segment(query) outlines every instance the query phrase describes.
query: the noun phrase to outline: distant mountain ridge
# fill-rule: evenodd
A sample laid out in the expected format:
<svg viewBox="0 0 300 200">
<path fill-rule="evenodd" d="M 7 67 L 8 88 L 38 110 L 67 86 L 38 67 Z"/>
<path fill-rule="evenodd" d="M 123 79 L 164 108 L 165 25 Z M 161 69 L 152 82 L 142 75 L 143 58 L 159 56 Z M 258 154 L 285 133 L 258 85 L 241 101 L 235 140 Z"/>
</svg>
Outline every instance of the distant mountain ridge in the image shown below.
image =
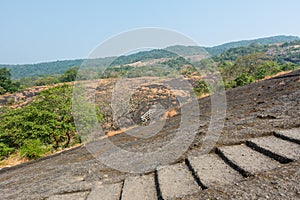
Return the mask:
<svg viewBox="0 0 300 200">
<path fill-rule="evenodd" d="M 293 41 L 300 40 L 299 36 L 288 36 L 280 35 L 276 36 L 256 39 L 250 40 L 246 40 L 231 42 L 216 46 L 212 47 L 190 46 L 180 46 L 182 45 L 171 46 L 164 49 L 159 49 L 148 51 L 140 52 L 126 56 L 121 56 L 117 58 L 113 61 L 113 64 L 121 65 L 130 63 L 132 61 L 137 61 L 137 57 L 140 60 L 167 57 L 174 57 L 175 53 L 181 56 L 189 56 L 196 55 L 200 53 L 206 52 L 213 56 L 220 55 L 225 51 L 229 49 L 234 48 L 245 46 L 255 43 L 264 45 L 265 44 L 272 44 L 289 42 Z M 0 68 L 5 67 L 11 70 L 12 78 L 14 79 L 18 79 L 26 77 L 32 77 L 49 76 L 57 74 L 61 74 L 68 70 L 71 66 L 79 66 L 83 63 L 85 59 L 77 59 L 75 60 L 68 60 L 48 62 L 41 63 L 35 64 L 11 65 L 0 64 Z M 107 58 L 100 59 L 98 60 L 106 60 Z"/>
<path fill-rule="evenodd" d="M 183 46 L 179 45 L 171 46 L 164 49 L 167 50 L 178 53 L 179 55 L 184 56 L 195 55 L 204 51 L 204 50 L 208 52 L 210 55 L 214 56 L 222 54 L 225 51 L 229 49 L 234 48 L 245 46 L 248 46 L 254 43 L 262 45 L 274 44 L 279 43 L 292 42 L 290 41 L 300 40 L 299 36 L 290 36 L 278 35 L 280 36 L 275 36 L 263 38 L 249 40 L 245 40 L 237 41 L 226 43 L 212 47 L 191 46 Z"/>
<path fill-rule="evenodd" d="M 229 48 L 234 48 L 238 47 L 247 46 L 253 43 L 262 44 L 260 45 L 269 44 L 273 44 L 280 43 L 289 42 L 297 40 L 300 40 L 300 38 L 297 36 L 292 36 L 278 35 L 280 36 L 275 36 L 262 38 L 250 40 L 244 40 L 226 43 L 224 44 L 212 47 L 210 47 L 204 48 L 212 55 L 217 55 L 222 53 L 226 50 L 231 49 Z"/>
</svg>

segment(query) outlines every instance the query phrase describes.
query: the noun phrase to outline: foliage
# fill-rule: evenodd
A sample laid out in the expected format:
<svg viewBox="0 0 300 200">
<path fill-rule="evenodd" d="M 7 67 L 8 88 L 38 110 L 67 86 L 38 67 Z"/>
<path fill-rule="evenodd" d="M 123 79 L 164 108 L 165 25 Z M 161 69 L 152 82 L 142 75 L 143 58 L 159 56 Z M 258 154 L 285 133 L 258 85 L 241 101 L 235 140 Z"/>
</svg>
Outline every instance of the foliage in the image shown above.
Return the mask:
<svg viewBox="0 0 300 200">
<path fill-rule="evenodd" d="M 3 94 L 7 92 L 14 92 L 18 90 L 20 86 L 20 83 L 18 82 L 13 82 L 11 79 L 11 75 L 10 70 L 8 70 L 5 68 L 0 68 L 0 94 Z"/>
<path fill-rule="evenodd" d="M 300 66 L 295 65 L 297 64 L 291 63 L 284 63 L 284 64 L 280 66 L 282 71 L 294 70 L 298 68 Z"/>
<path fill-rule="evenodd" d="M 0 142 L 0 160 L 8 156 L 13 152 L 15 151 L 15 149 L 7 146 L 6 144 Z"/>
<path fill-rule="evenodd" d="M 199 96 L 209 93 L 210 93 L 211 90 L 208 84 L 203 80 L 199 80 L 194 88 L 194 91 L 198 97 Z"/>
<path fill-rule="evenodd" d="M 21 150 L 21 154 L 31 158 L 35 158 L 44 152 L 44 146 L 46 146 L 47 150 L 54 150 L 60 148 L 65 148 L 82 141 L 80 137 L 76 132 L 73 114 L 72 105 L 73 88 L 69 85 L 64 84 L 64 85 L 54 87 L 50 89 L 42 91 L 31 103 L 21 109 L 11 109 L 3 111 L 0 115 L 0 144 L 3 144 L 1 148 L 4 149 L 10 149 Z M 98 107 L 92 104 L 84 103 L 79 104 L 84 112 L 80 114 L 80 122 L 88 128 L 88 125 L 92 123 L 93 118 L 89 118 L 89 114 L 96 110 L 97 120 L 102 121 L 103 117 Z M 3 154 L 0 154 L 0 156 L 7 156 L 7 151 L 2 150 Z"/>
<path fill-rule="evenodd" d="M 49 148 L 48 148 L 44 145 L 42 143 L 39 139 L 27 139 L 29 140 L 25 140 L 23 145 L 20 149 L 20 153 L 21 157 L 24 157 L 30 159 L 36 159 L 42 157 L 42 155 L 48 151 L 49 151 Z"/>
<path fill-rule="evenodd" d="M 60 82 L 68 82 L 75 81 L 78 71 L 79 67 L 74 66 L 74 67 L 69 68 L 60 78 L 60 80 L 59 78 Z"/>
<path fill-rule="evenodd" d="M 56 87 L 41 92 L 33 102 L 21 109 L 10 110 L 6 112 L 1 116 L 0 127 L 0 142 L 4 143 L 7 147 L 18 149 L 23 147 L 24 145 L 28 147 L 29 143 L 26 145 L 26 139 L 39 140 L 43 145 L 52 146 L 52 148 L 56 149 L 60 147 L 64 148 L 73 144 L 73 139 L 76 134 L 74 122 L 71 110 L 71 103 L 72 91 L 71 87 L 67 85 Z M 39 154 L 41 149 L 37 148 L 37 157 Z M 31 158 L 31 153 L 27 155 Z"/>
<path fill-rule="evenodd" d="M 58 74 L 62 74 L 71 67 L 74 66 L 80 66 L 83 61 L 83 59 L 79 59 L 75 60 L 71 60 L 59 61 L 49 62 L 34 64 L 14 65 L 6 65 L 4 66 L 11 70 L 12 78 L 15 79 L 19 79 L 27 77 L 41 77 L 50 76 Z"/>
<path fill-rule="evenodd" d="M 55 148 L 63 146 L 68 146 L 72 138 L 75 134 L 75 128 L 71 112 L 71 99 L 72 89 L 67 85 L 56 87 L 41 92 L 33 102 L 21 109 L 9 110 L 1 116 L 0 127 L 0 141 L 13 148 L 20 148 L 24 143 L 24 139 L 40 139 L 45 144 L 51 145 Z"/>
<path fill-rule="evenodd" d="M 7 100 L 6 104 L 7 106 L 12 105 L 16 102 L 15 101 L 13 97 L 9 97 Z"/>
<path fill-rule="evenodd" d="M 260 45 L 256 43 L 253 43 L 248 46 L 237 47 L 235 48 L 231 48 L 227 50 L 220 55 L 216 57 L 215 58 L 216 61 L 233 61 L 237 59 L 239 57 L 244 56 L 250 54 L 261 52 L 265 52 L 268 50 L 269 46 L 267 45 Z"/>
<path fill-rule="evenodd" d="M 168 61 L 163 62 L 160 64 L 167 65 L 171 68 L 178 70 L 180 70 L 182 66 L 191 64 L 188 61 L 182 57 L 176 57 L 178 58 L 168 60 Z"/>
<path fill-rule="evenodd" d="M 113 61 L 110 65 L 110 66 L 125 65 L 131 63 L 133 63 L 139 61 L 150 59 L 169 58 L 177 57 L 177 54 L 174 53 L 166 50 L 160 49 L 153 49 L 155 50 L 147 51 L 143 51 L 126 56 L 120 56 Z"/>
<path fill-rule="evenodd" d="M 281 71 L 289 70 L 293 70 L 299 67 L 298 65 L 292 63 L 286 62 L 282 64 L 278 63 L 279 62 L 274 61 L 274 57 L 267 55 L 262 52 L 257 52 L 248 54 L 237 57 L 237 59 L 232 61 L 221 61 L 219 65 L 219 69 L 222 75 L 224 80 L 224 84 L 226 89 L 245 85 L 257 80 L 265 78 L 267 76 L 275 75 L 277 73 Z"/>
<path fill-rule="evenodd" d="M 232 42 L 212 47 L 205 48 L 207 52 L 209 52 L 212 56 L 216 56 L 221 54 L 227 50 L 233 48 L 245 47 L 250 45 L 253 44 L 267 45 L 272 44 L 288 42 L 299 40 L 299 37 L 295 36 L 274 36 L 272 37 L 262 38 L 251 40 L 245 40 L 234 42 Z"/>
<path fill-rule="evenodd" d="M 109 66 L 101 76 L 101 78 L 105 78 L 126 77 L 130 78 L 147 76 L 162 77 L 172 77 L 178 75 L 185 75 L 190 74 L 196 71 L 192 64 L 190 64 L 187 60 L 182 57 L 176 57 L 164 62 L 137 67 L 132 66 L 128 65 L 122 66 L 124 65 L 118 66 Z"/>
<path fill-rule="evenodd" d="M 236 86 L 242 86 L 247 85 L 255 81 L 255 79 L 251 76 L 247 74 L 241 73 L 243 74 L 241 74 L 234 80 L 236 84 Z"/>
<path fill-rule="evenodd" d="M 185 46 L 179 45 L 176 45 L 172 46 L 165 48 L 165 50 L 175 53 L 179 56 L 187 56 L 203 54 L 205 53 L 205 49 L 204 47 L 196 46 Z"/>
<path fill-rule="evenodd" d="M 277 62 L 269 61 L 267 62 L 266 62 L 262 64 L 257 66 L 254 73 L 254 77 L 257 79 L 263 79 L 264 77 L 278 73 L 280 71 L 281 71 L 279 64 Z"/>
<path fill-rule="evenodd" d="M 59 83 L 59 76 L 55 75 L 51 76 L 43 77 L 27 77 L 20 79 L 20 83 L 23 88 L 27 88 L 35 86 L 50 85 L 56 84 Z"/>
</svg>

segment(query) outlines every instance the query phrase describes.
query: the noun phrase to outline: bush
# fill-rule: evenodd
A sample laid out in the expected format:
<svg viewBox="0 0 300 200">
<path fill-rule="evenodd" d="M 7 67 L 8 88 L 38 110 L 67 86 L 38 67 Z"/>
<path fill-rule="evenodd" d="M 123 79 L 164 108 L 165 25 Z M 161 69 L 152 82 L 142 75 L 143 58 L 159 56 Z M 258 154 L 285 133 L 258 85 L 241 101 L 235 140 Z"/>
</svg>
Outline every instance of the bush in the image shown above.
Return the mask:
<svg viewBox="0 0 300 200">
<path fill-rule="evenodd" d="M 10 70 L 8 70 L 5 68 L 0 68 L 0 94 L 3 94 L 7 92 L 16 92 L 20 87 L 20 83 L 18 82 L 13 82 L 11 79 L 11 75 Z"/>
<path fill-rule="evenodd" d="M 81 142 L 81 133 L 79 136 L 76 130 L 73 116 L 78 116 L 77 120 L 89 134 L 91 124 L 97 123 L 93 117 L 92 113 L 96 110 L 97 118 L 99 121 L 103 121 L 104 117 L 97 106 L 82 101 L 78 101 L 80 108 L 78 112 L 72 109 L 72 100 L 73 88 L 67 84 L 55 87 L 42 91 L 38 96 L 34 97 L 32 102 L 20 109 L 0 109 L 0 142 L 11 148 L 18 150 L 22 150 L 22 156 L 27 157 L 31 159 L 36 158 L 43 154 L 44 149 L 43 144 L 54 150 L 69 147 Z M 25 139 L 34 139 L 39 141 L 28 141 Z M 78 99 L 73 102 L 75 106 Z M 79 90 L 80 93 L 83 90 Z"/>
<path fill-rule="evenodd" d="M 286 63 L 282 65 L 281 68 L 282 71 L 294 70 L 298 68 L 299 67 L 295 64 L 291 63 Z"/>
<path fill-rule="evenodd" d="M 12 109 L 7 111 L 1 115 L 0 126 L 0 141 L 10 147 L 17 149 L 22 147 L 25 139 L 40 139 L 41 142 L 48 145 L 52 145 L 54 149 L 61 147 L 67 147 L 72 144 L 72 140 L 76 132 L 73 117 L 71 111 L 72 99 L 72 88 L 66 84 L 61 86 L 55 87 L 41 92 L 37 97 L 35 97 L 33 102 L 21 109 Z"/>
<path fill-rule="evenodd" d="M 44 146 L 39 139 L 29 139 L 24 141 L 24 145 L 20 148 L 20 156 L 23 157 L 30 159 L 35 159 L 39 158 L 45 153 L 49 150 L 49 149 Z"/>
<path fill-rule="evenodd" d="M 236 86 L 243 86 L 251 83 L 255 81 L 255 79 L 251 76 L 247 74 L 243 73 L 241 74 L 234 80 L 236 84 Z"/>
<path fill-rule="evenodd" d="M 0 143 L 0 160 L 6 157 L 10 154 L 14 152 L 15 149 L 13 148 L 8 147 L 8 146 L 3 143 Z"/>
<path fill-rule="evenodd" d="M 9 106 L 14 104 L 15 102 L 14 98 L 13 97 L 9 97 L 7 100 L 6 105 Z"/>
<path fill-rule="evenodd" d="M 232 81 L 225 81 L 224 84 L 225 89 L 228 89 L 233 88 L 237 86 L 235 81 L 234 80 Z"/>
<path fill-rule="evenodd" d="M 210 88 L 208 84 L 203 80 L 199 80 L 197 83 L 197 84 L 194 88 L 194 93 L 195 91 L 196 95 L 200 96 L 204 94 L 210 93 Z"/>
<path fill-rule="evenodd" d="M 265 62 L 265 63 L 260 65 L 256 67 L 254 74 L 255 78 L 258 79 L 262 79 L 266 77 L 267 76 L 273 75 L 281 71 L 280 66 L 279 67 L 278 63 L 269 61 L 270 62 Z"/>
</svg>

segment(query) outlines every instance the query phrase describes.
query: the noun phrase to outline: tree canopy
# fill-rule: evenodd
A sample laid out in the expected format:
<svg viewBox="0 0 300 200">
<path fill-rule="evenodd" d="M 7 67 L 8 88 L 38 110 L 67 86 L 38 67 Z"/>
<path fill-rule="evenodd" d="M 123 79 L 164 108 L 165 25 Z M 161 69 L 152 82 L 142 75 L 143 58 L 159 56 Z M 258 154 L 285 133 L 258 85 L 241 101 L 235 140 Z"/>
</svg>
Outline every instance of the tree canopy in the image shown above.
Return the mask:
<svg viewBox="0 0 300 200">
<path fill-rule="evenodd" d="M 13 92 L 17 91 L 20 86 L 19 82 L 13 82 L 11 79 L 11 75 L 10 70 L 8 70 L 5 68 L 0 68 L 0 94 L 3 94 L 7 92 Z"/>
</svg>

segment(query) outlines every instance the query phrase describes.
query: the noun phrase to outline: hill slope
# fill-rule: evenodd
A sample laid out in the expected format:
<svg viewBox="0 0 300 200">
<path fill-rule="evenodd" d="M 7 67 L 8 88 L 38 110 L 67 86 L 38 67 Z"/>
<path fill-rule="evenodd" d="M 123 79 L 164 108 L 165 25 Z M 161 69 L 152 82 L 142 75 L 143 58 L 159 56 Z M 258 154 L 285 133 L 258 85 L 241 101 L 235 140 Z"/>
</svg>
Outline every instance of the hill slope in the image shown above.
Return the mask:
<svg viewBox="0 0 300 200">
<path fill-rule="evenodd" d="M 112 64 L 119 65 L 129 64 L 129 63 L 147 59 L 164 58 L 170 58 L 175 56 L 174 52 L 182 56 L 189 56 L 196 55 L 202 53 L 206 51 L 213 56 L 219 55 L 228 49 L 246 46 L 248 46 L 253 43 L 261 44 L 261 45 L 281 43 L 299 40 L 300 38 L 296 36 L 273 36 L 275 37 L 270 37 L 251 40 L 245 40 L 234 42 L 224 44 L 213 47 L 187 46 L 180 46 L 180 45 L 168 47 L 164 49 L 161 49 L 143 52 L 136 53 L 128 56 L 121 56 L 116 59 Z M 74 66 L 80 66 L 85 59 L 77 59 L 75 60 L 69 60 L 48 62 L 42 63 L 32 64 L 14 65 L 10 65 L 0 64 L 0 68 L 6 67 L 6 68 L 11 70 L 12 78 L 15 79 L 20 79 L 26 77 L 33 77 L 50 76 L 63 73 L 71 67 Z M 109 63 L 115 59 L 113 58 L 105 58 L 103 59 L 96 59 L 97 62 L 104 63 Z"/>
<path fill-rule="evenodd" d="M 79 195 L 82 193 L 91 194 L 96 185 L 101 184 L 99 189 L 108 187 L 113 188 L 108 190 L 107 195 L 112 194 L 120 190 L 109 186 L 120 183 L 126 185 L 127 178 L 134 178 L 134 175 L 118 171 L 110 168 L 102 164 L 88 152 L 85 147 L 80 147 L 75 149 L 41 160 L 8 169 L 4 169 L 0 170 L 0 190 L 3 199 L 46 199 L 53 195 L 67 195 L 65 196 L 53 196 L 61 199 L 70 195 Z M 299 99 L 300 95 L 299 86 L 299 70 L 288 76 L 259 82 L 246 86 L 234 89 L 227 92 L 227 115 L 223 131 L 217 145 L 227 145 L 238 144 L 250 138 L 257 138 L 261 136 L 272 135 L 273 132 L 287 129 L 300 127 L 300 108 Z M 277 163 L 278 168 L 273 172 L 276 176 L 269 176 L 273 171 L 263 172 L 236 184 L 226 185 L 217 190 L 213 187 L 196 194 L 195 199 L 200 199 L 202 195 L 207 194 L 213 196 L 226 195 L 230 198 L 239 196 L 241 192 L 247 195 L 266 195 L 280 199 L 282 195 L 288 194 L 288 199 L 297 199 L 299 187 L 299 170 L 300 161 L 294 163 L 282 165 Z M 173 138 L 174 133 L 173 131 L 181 120 L 181 115 L 176 115 L 167 122 L 169 124 L 163 130 L 163 134 L 159 135 L 143 140 L 139 140 L 126 134 L 119 134 L 111 137 L 111 141 L 123 148 L 129 151 L 136 152 L 140 149 L 150 151 L 155 151 L 161 145 L 168 144 Z M 199 104 L 201 112 L 198 117 L 200 118 L 201 125 L 194 141 L 187 153 L 187 155 L 183 155 L 178 162 L 184 161 L 188 154 L 197 151 L 201 148 L 201 143 L 206 135 L 210 119 L 210 98 L 199 99 Z M 146 175 L 152 176 L 152 180 L 154 180 L 153 172 Z M 174 173 L 169 178 L 179 176 Z M 167 183 L 171 186 L 175 183 L 171 181 Z M 241 147 L 248 148 L 246 145 L 238 145 Z M 11 183 L 19 183 L 17 187 Z M 236 194 L 234 194 L 234 188 L 236 188 Z M 293 174 L 289 171 L 296 171 Z M 145 185 L 150 187 L 150 183 Z M 271 160 L 273 163 L 278 161 Z M 169 193 L 178 191 L 174 190 Z M 241 155 L 245 157 L 248 155 Z M 187 197 L 184 199 L 191 199 Z"/>
<path fill-rule="evenodd" d="M 277 36 L 262 38 L 250 40 L 245 40 L 227 43 L 220 45 L 206 48 L 206 52 L 207 50 L 212 56 L 220 54 L 229 49 L 238 47 L 247 46 L 253 43 L 262 44 L 260 45 L 268 44 L 272 44 L 288 42 L 298 40 L 300 39 L 298 36 L 289 36 L 279 35 L 281 36 Z"/>
</svg>

